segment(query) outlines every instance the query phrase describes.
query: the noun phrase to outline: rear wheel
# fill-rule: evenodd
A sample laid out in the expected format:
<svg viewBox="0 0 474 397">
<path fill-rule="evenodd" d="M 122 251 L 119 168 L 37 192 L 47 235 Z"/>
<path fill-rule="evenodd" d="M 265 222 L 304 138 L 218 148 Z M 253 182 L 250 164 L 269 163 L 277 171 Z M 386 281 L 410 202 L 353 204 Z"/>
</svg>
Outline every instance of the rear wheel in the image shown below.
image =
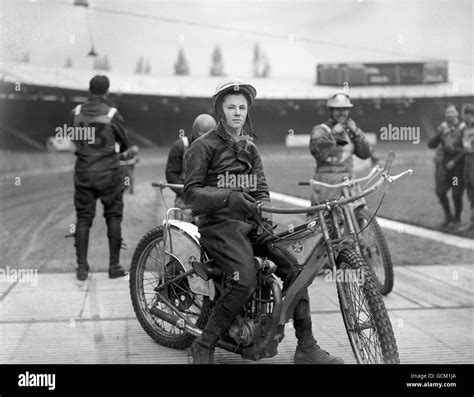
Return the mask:
<svg viewBox="0 0 474 397">
<path fill-rule="evenodd" d="M 338 295 L 342 314 L 347 333 L 355 356 L 358 362 L 364 364 L 399 364 L 399 357 L 396 342 L 391 323 L 382 298 L 372 274 L 364 260 L 355 249 L 343 249 L 337 259 L 337 271 L 342 273 L 337 278 L 337 283 Z"/>
<path fill-rule="evenodd" d="M 356 216 L 360 229 L 364 229 L 359 236 L 360 247 L 362 255 L 373 273 L 380 291 L 382 295 L 387 295 L 392 291 L 394 283 L 393 265 L 388 247 L 382 231 L 376 219 L 371 220 L 372 217 L 366 209 L 362 208 L 356 210 Z M 371 224 L 367 225 L 371 221 Z"/>
<path fill-rule="evenodd" d="M 159 226 L 153 229 L 142 238 L 135 249 L 130 270 L 130 290 L 133 307 L 138 320 L 143 328 L 158 344 L 177 349 L 187 349 L 196 337 L 187 332 L 151 314 L 150 309 L 154 307 L 173 315 L 173 311 L 159 299 L 159 294 L 171 302 L 175 308 L 192 319 L 196 326 L 202 329 L 207 323 L 209 307 L 209 297 L 195 294 L 190 288 L 187 276 L 182 278 L 159 292 L 155 291 L 157 287 L 186 271 L 177 259 L 164 252 L 163 227 Z"/>
</svg>

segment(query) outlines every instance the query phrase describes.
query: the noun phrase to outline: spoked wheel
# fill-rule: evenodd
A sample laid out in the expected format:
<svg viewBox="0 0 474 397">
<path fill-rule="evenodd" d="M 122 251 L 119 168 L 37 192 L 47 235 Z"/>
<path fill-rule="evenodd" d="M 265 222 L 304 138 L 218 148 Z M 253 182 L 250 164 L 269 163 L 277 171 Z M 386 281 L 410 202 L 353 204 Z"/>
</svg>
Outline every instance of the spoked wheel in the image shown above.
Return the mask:
<svg viewBox="0 0 474 397">
<path fill-rule="evenodd" d="M 163 227 L 159 226 L 153 229 L 142 238 L 135 249 L 130 270 L 130 290 L 133 307 L 136 315 L 142 327 L 158 344 L 177 349 L 187 349 L 196 337 L 151 314 L 150 309 L 154 307 L 167 313 L 174 315 L 173 310 L 160 300 L 160 296 L 164 297 L 177 309 L 182 313 L 188 316 L 196 326 L 202 329 L 206 325 L 209 308 L 209 297 L 195 294 L 190 288 L 187 277 L 182 278 L 159 292 L 155 288 L 185 272 L 180 262 L 164 252 Z"/>
<path fill-rule="evenodd" d="M 375 217 L 367 227 L 372 217 L 366 209 L 362 208 L 356 211 L 356 216 L 360 229 L 364 229 L 359 236 L 360 246 L 362 255 L 373 273 L 382 295 L 386 295 L 392 292 L 394 281 L 393 265 L 388 247 L 382 231 Z"/>
<path fill-rule="evenodd" d="M 338 276 L 337 280 L 342 279 L 344 281 L 337 281 L 338 296 L 345 326 L 353 351 L 358 363 L 367 364 L 399 364 L 399 357 L 396 343 L 391 323 L 382 298 L 371 272 L 359 253 L 353 249 L 343 249 L 337 259 L 338 271 L 342 271 L 343 277 Z"/>
</svg>

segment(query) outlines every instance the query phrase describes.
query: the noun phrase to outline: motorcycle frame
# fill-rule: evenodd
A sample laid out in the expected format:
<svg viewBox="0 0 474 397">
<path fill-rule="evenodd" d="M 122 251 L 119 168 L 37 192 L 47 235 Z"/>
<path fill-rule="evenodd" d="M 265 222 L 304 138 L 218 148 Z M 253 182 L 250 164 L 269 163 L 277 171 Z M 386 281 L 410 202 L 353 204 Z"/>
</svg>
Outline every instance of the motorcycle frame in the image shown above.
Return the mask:
<svg viewBox="0 0 474 397">
<path fill-rule="evenodd" d="M 282 301 L 282 309 L 279 321 L 279 325 L 285 325 L 293 315 L 296 305 L 304 292 L 312 283 L 318 273 L 328 261 L 332 269 L 336 268 L 336 259 L 340 251 L 346 248 L 353 248 L 357 243 L 357 235 L 351 211 L 347 204 L 343 206 L 331 208 L 329 206 L 327 210 L 332 226 L 332 233 L 329 232 L 327 220 L 324 214 L 325 210 L 318 211 L 317 216 L 322 235 L 319 241 L 313 248 L 304 263 L 298 267 L 303 269 L 288 287 Z M 336 212 L 337 208 L 341 208 L 343 213 L 344 223 L 348 232 L 343 235 L 339 226 Z M 291 235 L 291 232 L 285 232 L 277 236 L 282 237 Z M 315 261 L 311 260 L 316 257 Z M 307 224 L 313 220 L 303 224 Z M 273 241 L 277 240 L 274 237 Z"/>
</svg>

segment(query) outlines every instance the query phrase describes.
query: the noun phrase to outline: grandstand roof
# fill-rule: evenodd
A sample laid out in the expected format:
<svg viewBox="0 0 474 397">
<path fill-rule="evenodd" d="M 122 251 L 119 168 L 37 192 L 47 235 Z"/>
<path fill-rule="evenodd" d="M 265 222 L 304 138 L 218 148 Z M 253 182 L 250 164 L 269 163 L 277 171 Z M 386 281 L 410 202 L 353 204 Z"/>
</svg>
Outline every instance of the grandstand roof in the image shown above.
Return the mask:
<svg viewBox="0 0 474 397">
<path fill-rule="evenodd" d="M 78 69 L 54 68 L 24 63 L 0 63 L 0 72 L 3 81 L 30 85 L 81 90 L 87 90 L 89 80 L 96 74 L 106 74 L 111 79 L 111 92 L 118 94 L 132 94 L 185 97 L 210 97 L 216 86 L 220 81 L 221 77 L 165 75 L 161 76 L 124 74 L 115 73 L 111 71 L 103 72 L 94 70 Z M 465 84 L 459 84 L 455 85 L 451 83 L 424 85 L 350 87 L 350 96 L 356 99 L 387 98 L 396 98 L 405 97 L 409 98 L 465 96 L 474 94 L 472 81 L 468 79 Z M 259 99 L 325 99 L 337 90 L 336 86 L 316 86 L 313 80 L 306 78 L 273 78 L 259 79 L 250 79 L 257 89 Z"/>
</svg>

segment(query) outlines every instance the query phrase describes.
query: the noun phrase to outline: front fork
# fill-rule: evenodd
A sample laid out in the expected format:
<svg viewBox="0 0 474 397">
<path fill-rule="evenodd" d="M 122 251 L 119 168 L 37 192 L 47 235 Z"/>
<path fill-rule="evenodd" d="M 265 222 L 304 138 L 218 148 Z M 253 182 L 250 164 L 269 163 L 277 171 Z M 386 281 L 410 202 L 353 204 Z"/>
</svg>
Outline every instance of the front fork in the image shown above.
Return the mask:
<svg viewBox="0 0 474 397">
<path fill-rule="evenodd" d="M 328 207 L 328 213 L 333 226 L 331 234 L 327 225 L 327 221 L 323 210 L 317 213 L 319 222 L 330 264 L 333 269 L 337 268 L 336 259 L 341 250 L 349 247 L 353 248 L 355 246 L 359 247 L 357 234 L 354 226 L 353 217 L 354 214 L 352 209 L 348 205 L 340 207 L 343 213 L 344 223 L 344 235 L 342 235 L 340 226 L 339 226 L 336 212 L 337 208 L 332 209 Z"/>
<path fill-rule="evenodd" d="M 356 209 L 353 203 L 350 203 L 342 208 L 344 217 L 344 223 L 347 230 L 346 234 L 352 237 L 353 240 L 357 243 L 356 248 L 361 255 L 359 234 L 360 228 L 357 220 L 356 213 Z M 349 187 L 343 187 L 342 191 L 345 198 L 351 198 L 351 192 Z"/>
</svg>

